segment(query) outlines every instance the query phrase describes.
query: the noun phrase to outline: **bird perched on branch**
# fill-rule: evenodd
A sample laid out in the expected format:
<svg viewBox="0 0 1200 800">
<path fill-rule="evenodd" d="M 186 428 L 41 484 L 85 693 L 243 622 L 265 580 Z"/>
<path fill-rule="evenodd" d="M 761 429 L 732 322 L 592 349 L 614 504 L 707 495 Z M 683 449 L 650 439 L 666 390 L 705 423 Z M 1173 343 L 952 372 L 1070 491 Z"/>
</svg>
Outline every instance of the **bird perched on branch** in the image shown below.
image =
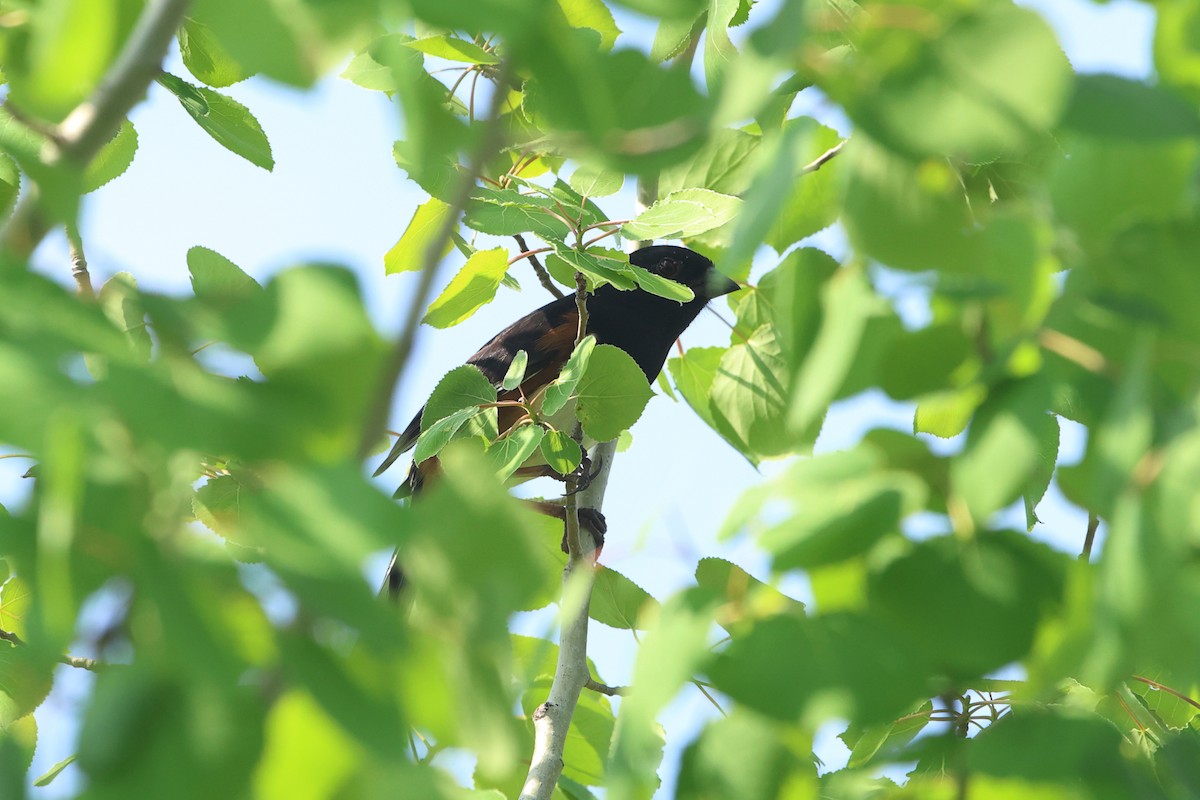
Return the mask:
<svg viewBox="0 0 1200 800">
<path fill-rule="evenodd" d="M 640 288 L 624 291 L 607 284 L 588 297 L 586 334 L 594 335 L 598 343 L 616 346 L 631 356 L 651 383 L 659 375 L 671 346 L 711 299 L 736 290 L 739 285 L 715 270 L 711 260 L 689 249 L 676 246 L 658 245 L 641 248 L 629 256 L 630 263 L 691 288 L 695 297 L 683 303 L 655 295 Z M 524 380 L 516 389 L 499 393 L 499 401 L 534 397 L 558 377 L 577 343 L 580 315 L 574 294 L 550 302 L 504 329 L 467 360 L 499 389 L 517 353 L 524 350 L 528 357 Z M 421 433 L 422 409 L 412 418 L 374 475 L 382 474 L 402 454 L 414 447 Z M 416 494 L 440 469 L 435 457 L 411 465 L 401 492 Z M 595 509 L 579 509 L 580 521 L 600 543 L 605 529 L 604 519 Z M 502 436 L 525 415 L 520 407 L 502 406 L 498 410 L 498 430 Z M 403 582 L 394 557 L 384 586 L 395 596 Z M 561 505 L 531 501 L 537 510 L 563 519 L 565 511 Z M 534 466 L 518 471 L 524 478 L 551 474 L 549 470 Z"/>
</svg>

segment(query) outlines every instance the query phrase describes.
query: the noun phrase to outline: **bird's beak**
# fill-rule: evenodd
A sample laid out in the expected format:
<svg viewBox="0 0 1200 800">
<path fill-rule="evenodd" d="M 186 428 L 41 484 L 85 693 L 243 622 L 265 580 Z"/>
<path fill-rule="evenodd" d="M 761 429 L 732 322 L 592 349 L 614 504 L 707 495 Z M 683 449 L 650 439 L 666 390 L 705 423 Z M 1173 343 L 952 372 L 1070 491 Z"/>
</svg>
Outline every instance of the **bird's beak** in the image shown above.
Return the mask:
<svg viewBox="0 0 1200 800">
<path fill-rule="evenodd" d="M 731 293 L 741 288 L 738 284 L 726 276 L 714 269 L 710 269 L 707 276 L 707 284 L 705 288 L 705 295 L 710 299 Z"/>
</svg>

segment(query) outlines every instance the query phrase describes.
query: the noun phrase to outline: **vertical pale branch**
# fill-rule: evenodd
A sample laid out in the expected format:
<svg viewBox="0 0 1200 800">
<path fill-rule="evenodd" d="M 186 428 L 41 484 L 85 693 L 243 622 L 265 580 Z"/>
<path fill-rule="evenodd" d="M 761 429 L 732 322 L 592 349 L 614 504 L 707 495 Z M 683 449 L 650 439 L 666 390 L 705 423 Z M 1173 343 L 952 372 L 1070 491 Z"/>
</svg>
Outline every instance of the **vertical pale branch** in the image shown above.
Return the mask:
<svg viewBox="0 0 1200 800">
<path fill-rule="evenodd" d="M 550 800 L 563 768 L 563 755 L 567 735 L 580 694 L 592 679 L 587 666 L 587 641 L 590 597 L 595 578 L 594 543 L 590 536 L 580 536 L 577 508 L 601 509 L 616 450 L 616 440 L 598 444 L 591 452 L 592 463 L 598 465 L 597 473 L 584 489 L 575 494 L 568 493 L 566 520 L 569 555 L 563 578 L 563 597 L 558 660 L 548 698 L 534 713 L 535 744 L 530 768 L 519 800 Z M 635 215 L 654 203 L 657 196 L 657 178 L 639 179 Z M 581 299 L 581 324 L 577 339 L 585 335 L 586 310 Z M 630 250 L 636 249 L 651 242 L 629 242 Z M 568 485 L 568 490 L 575 488 L 573 482 Z"/>
<path fill-rule="evenodd" d="M 68 224 L 66 228 L 69 250 L 69 254 L 72 266 L 72 276 L 76 282 L 79 295 L 86 298 L 93 298 L 95 294 L 91 280 L 81 238 L 78 230 L 74 224 Z"/>
</svg>

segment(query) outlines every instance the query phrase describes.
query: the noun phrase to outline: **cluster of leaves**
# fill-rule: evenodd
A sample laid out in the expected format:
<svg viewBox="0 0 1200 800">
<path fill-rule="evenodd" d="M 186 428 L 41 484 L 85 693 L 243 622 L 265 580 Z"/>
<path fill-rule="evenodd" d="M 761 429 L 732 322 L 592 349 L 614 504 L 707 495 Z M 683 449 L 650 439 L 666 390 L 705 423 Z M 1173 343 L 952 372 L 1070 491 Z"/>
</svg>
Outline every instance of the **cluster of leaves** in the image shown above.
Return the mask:
<svg viewBox="0 0 1200 800">
<path fill-rule="evenodd" d="M 702 559 L 693 586 L 660 603 L 612 570 L 600 570 L 590 614 L 605 625 L 645 631 L 627 697 L 584 694 L 568 739 L 558 797 L 645 797 L 655 790 L 663 739 L 654 718 L 693 681 L 734 704 L 687 747 L 675 783 L 684 797 L 1188 797 L 1200 792 L 1200 646 L 1197 517 L 1200 280 L 1189 262 L 1200 235 L 1195 189 L 1200 131 L 1195 2 L 1160 5 L 1155 46 L 1158 83 L 1074 73 L 1043 19 L 1004 0 L 781 2 L 765 12 L 742 0 L 624 0 L 620 5 L 659 21 L 650 52 L 620 47 L 612 10 L 600 0 L 295 0 L 196 0 L 177 37 L 192 83 L 164 73 L 157 80 L 219 144 L 270 170 L 271 148 L 250 113 L 218 89 L 255 74 L 303 88 L 354 50 L 345 78 L 396 97 L 406 122 L 395 160 L 430 195 L 384 260 L 388 273 L 414 270 L 457 247 L 466 262 L 425 314 L 435 327 L 460 323 L 541 253 L 551 280 L 689 296 L 598 245 L 612 231 L 630 238 L 680 238 L 743 280 L 764 242 L 778 263 L 729 300 L 737 319 L 728 347 L 692 349 L 668 364 L 675 392 L 750 462 L 810 452 L 830 404 L 874 389 L 914 406 L 913 431 L 873 430 L 853 450 L 801 459 L 733 504 L 722 535 L 755 537 L 777 576 L 806 570 L 816 602 L 810 610 L 727 561 Z M 517 398 L 533 422 L 495 440 L 496 388 L 469 367 L 446 376 L 427 408 L 417 458 L 438 454 L 446 475 L 415 504 L 399 506 L 365 478 L 358 454 L 388 356 L 349 271 L 328 265 L 296 266 L 261 285 L 213 250 L 189 251 L 193 297 L 154 295 L 121 274 L 82 299 L 5 252 L 0 274 L 0 441 L 38 461 L 29 499 L 0 518 L 0 783 L 21 797 L 37 733 L 33 713 L 52 688 L 56 664 L 83 637 L 102 662 L 80 731 L 75 764 L 95 796 L 515 796 L 531 756 L 533 709 L 544 700 L 556 646 L 508 632 L 510 615 L 557 600 L 560 532 L 512 502 L 499 480 L 537 450 L 562 473 L 582 455 L 553 415 L 573 399 L 585 432 L 607 439 L 635 422 L 650 391 L 622 353 L 582 340 L 570 368 L 538 402 Z M 37 184 L 46 218 L 73 226 L 81 195 L 120 174 L 134 157 L 137 137 L 128 121 L 87 168 L 42 160 L 48 131 L 101 84 L 143 8 L 131 0 L 65 0 L 49 3 L 0 2 L 0 53 L 9 104 L 0 121 L 0 207 L 11 210 L 23 177 Z M 1031 539 L 1038 503 L 1054 478 L 1070 500 L 1108 525 L 1103 554 L 1095 565 Z M 404 620 L 376 599 L 361 564 L 399 544 L 410 567 L 414 606 Z M 908 325 L 874 285 L 881 269 L 918 274 L 931 299 L 928 325 Z M 660 200 L 632 221 L 607 215 L 594 201 L 617 194 L 629 174 L 657 184 Z M 819 776 L 810 751 L 815 730 L 830 719 L 847 719 L 848 767 Z M 789 115 L 799 92 L 821 92 L 851 120 L 850 142 L 814 119 Z M 845 263 L 800 242 L 838 220 L 850 243 Z M 1058 466 L 1060 417 L 1088 430 L 1082 462 Z M 449 747 L 474 754 L 473 790 L 460 788 L 438 757 Z M 88 602 L 115 609 L 102 633 L 80 623 Z M 876 774 L 886 764 L 914 764 L 903 789 Z M 476 113 L 476 81 L 498 98 L 493 119 Z M 990 676 L 1014 664 L 1025 679 L 1000 683 Z M 432 74 L 448 62 L 461 73 L 451 85 Z M 906 536 L 916 514 L 936 535 Z M 496 237 L 523 237 L 516 261 Z M 702 40 L 703 87 L 689 69 Z M 1023 531 L 1000 521 L 1023 505 Z M 931 437 L 958 438 L 958 448 L 931 447 Z M 378 34 L 399 14 L 407 32 Z M 520 358 L 500 389 L 521 382 Z"/>
</svg>

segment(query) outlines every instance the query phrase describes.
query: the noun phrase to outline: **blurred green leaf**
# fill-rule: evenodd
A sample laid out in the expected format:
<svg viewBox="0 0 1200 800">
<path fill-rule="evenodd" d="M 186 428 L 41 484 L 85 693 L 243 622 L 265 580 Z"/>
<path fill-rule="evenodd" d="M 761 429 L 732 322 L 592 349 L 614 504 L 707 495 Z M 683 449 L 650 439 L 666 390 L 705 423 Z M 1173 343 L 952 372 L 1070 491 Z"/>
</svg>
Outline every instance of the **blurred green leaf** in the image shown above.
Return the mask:
<svg viewBox="0 0 1200 800">
<path fill-rule="evenodd" d="M 964 543 L 946 535 L 921 542 L 871 576 L 868 583 L 871 608 L 909 642 L 922 658 L 953 679 L 970 679 L 1026 657 L 1041 619 L 1061 601 L 1067 557 L 1016 533 L 1000 532 L 980 534 L 975 541 Z"/>
<path fill-rule="evenodd" d="M 97 295 L 99 304 L 105 314 L 117 328 L 125 333 L 132 351 L 144 360 L 149 360 L 152 347 L 152 340 L 146 324 L 145 313 L 138 294 L 136 281 L 132 275 L 126 272 L 121 272 L 116 274 L 102 285 Z"/>
<path fill-rule="evenodd" d="M 43 787 L 51 784 L 61 773 L 65 769 L 76 761 L 77 756 L 73 754 L 55 764 L 42 775 L 34 781 L 34 786 L 39 787 Z"/>
<path fill-rule="evenodd" d="M 602 0 L 556 0 L 570 26 L 577 28 L 587 28 L 595 31 L 601 35 L 600 48 L 607 50 L 612 48 L 620 32 L 614 20 L 612 12 Z"/>
<path fill-rule="evenodd" d="M 891 343 L 881 364 L 880 385 L 889 396 L 898 400 L 910 399 L 939 390 L 949 389 L 954 373 L 973 351 L 973 345 L 957 324 L 934 325 L 901 335 Z"/>
<path fill-rule="evenodd" d="M 985 4 L 978 6 L 940 7 L 922 16 L 922 23 L 900 28 L 893 25 L 865 25 L 857 38 L 854 68 L 838 70 L 824 85 L 833 97 L 843 103 L 852 119 L 869 135 L 898 149 L 920 156 L 956 155 L 974 163 L 1020 152 L 1038 137 L 1049 133 L 1062 112 L 1070 92 L 1074 72 L 1047 22 L 1033 11 L 1009 5 Z M 869 7 L 863 16 L 878 19 L 883 7 Z"/>
<path fill-rule="evenodd" d="M 204 84 L 218 88 L 230 86 L 251 76 L 254 72 L 247 69 L 229 53 L 207 25 L 193 18 L 186 18 L 178 33 L 180 50 L 183 61 L 189 72 Z"/>
<path fill-rule="evenodd" d="M 307 692 L 292 689 L 275 701 L 266 721 L 264 752 L 254 774 L 255 792 L 264 797 L 294 797 L 299 795 L 328 796 L 344 786 L 354 774 L 362 759 L 361 748 L 320 707 Z"/>
<path fill-rule="evenodd" d="M 238 266 L 217 252 L 201 246 L 194 246 L 187 251 L 187 262 L 193 290 L 197 297 L 212 302 L 224 305 L 231 304 L 242 298 L 261 295 L 261 286 Z"/>
<path fill-rule="evenodd" d="M 780 253 L 795 243 L 829 226 L 837 219 L 839 206 L 837 195 L 839 173 L 843 170 L 838 158 L 813 172 L 796 174 L 793 187 L 777 215 L 777 220 L 764 240 Z M 796 152 L 793 159 L 797 170 L 811 163 L 838 144 L 842 139 L 838 132 L 807 117 L 786 120 L 784 124 L 788 134 L 794 137 Z"/>
<path fill-rule="evenodd" d="M 775 722 L 739 707 L 729 715 L 706 726 L 699 737 L 684 752 L 680 768 L 677 797 L 689 799 L 712 798 L 780 798 L 806 784 L 815 788 L 817 765 L 800 744 Z"/>
<path fill-rule="evenodd" d="M 710 557 L 699 560 L 695 574 L 697 585 L 724 599 L 726 603 L 717 610 L 716 622 L 733 636 L 742 635 L 748 632 L 758 620 L 776 614 L 786 613 L 803 615 L 805 608 L 803 603 L 784 594 L 777 589 L 755 578 L 739 566 L 723 559 Z"/>
<path fill-rule="evenodd" d="M 301 45 L 303 26 L 299 15 L 288 13 L 273 0 L 198 0 L 189 8 L 189 21 L 192 26 L 201 25 L 206 29 L 205 53 L 214 58 L 218 47 L 247 74 L 260 73 L 293 86 L 310 86 L 318 73 L 312 39 Z M 222 60 L 222 76 L 228 77 L 233 67 Z"/>
<path fill-rule="evenodd" d="M 496 389 L 477 367 L 470 365 L 462 365 L 450 371 L 440 380 L 424 406 L 421 422 L 422 430 L 429 430 L 438 421 L 462 410 L 473 408 L 479 411 L 478 406 L 496 402 L 497 394 Z M 496 410 L 492 408 L 480 411 L 479 425 L 472 430 L 485 436 L 490 442 L 497 434 Z"/>
<path fill-rule="evenodd" d="M 21 177 L 16 162 L 6 153 L 0 152 L 0 217 L 6 217 L 15 204 L 20 191 Z"/>
</svg>

